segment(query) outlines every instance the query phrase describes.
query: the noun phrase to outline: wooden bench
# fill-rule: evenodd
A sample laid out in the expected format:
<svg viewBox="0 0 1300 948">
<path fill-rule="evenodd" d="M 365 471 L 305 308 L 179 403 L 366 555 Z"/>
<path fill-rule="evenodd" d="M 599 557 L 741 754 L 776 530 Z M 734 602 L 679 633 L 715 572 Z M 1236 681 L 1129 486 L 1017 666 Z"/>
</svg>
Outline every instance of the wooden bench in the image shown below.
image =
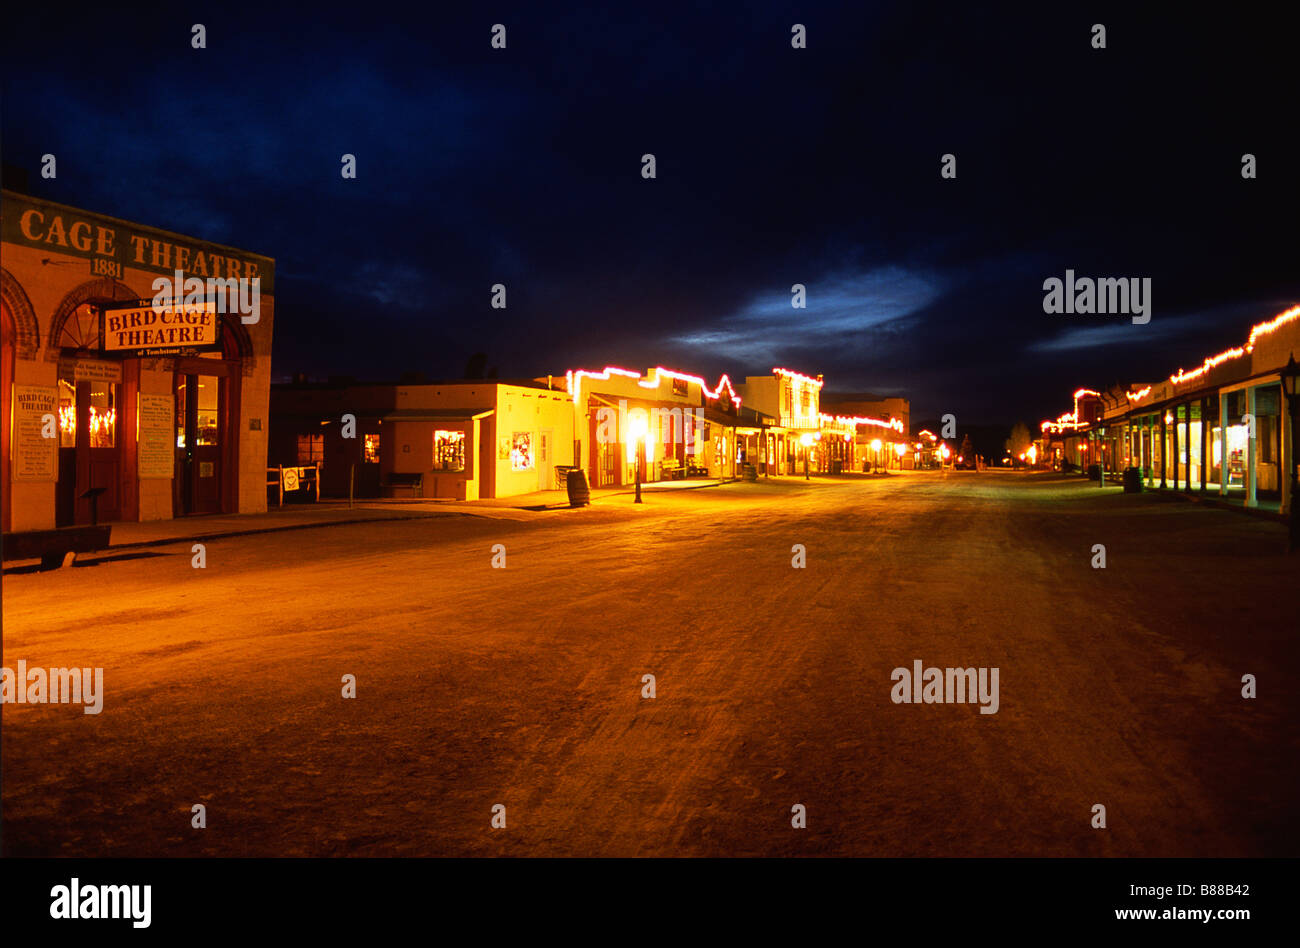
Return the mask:
<svg viewBox="0 0 1300 948">
<path fill-rule="evenodd" d="M 674 458 L 666 458 L 661 463 L 662 476 L 666 479 L 681 479 L 685 474 L 681 461 Z"/>
<path fill-rule="evenodd" d="M 77 553 L 94 552 L 109 547 L 111 525 L 95 525 L 91 526 L 79 526 L 4 534 L 0 542 L 3 561 L 41 558 L 42 569 L 52 569 L 72 564 Z"/>
</svg>

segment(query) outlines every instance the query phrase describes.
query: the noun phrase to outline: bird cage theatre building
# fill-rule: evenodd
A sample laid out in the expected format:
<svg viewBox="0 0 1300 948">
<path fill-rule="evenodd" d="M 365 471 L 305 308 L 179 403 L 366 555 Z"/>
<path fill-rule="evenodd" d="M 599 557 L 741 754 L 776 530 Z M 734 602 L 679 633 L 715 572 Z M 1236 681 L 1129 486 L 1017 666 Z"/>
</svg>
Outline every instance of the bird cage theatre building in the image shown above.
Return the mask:
<svg viewBox="0 0 1300 948">
<path fill-rule="evenodd" d="M 252 513 L 266 510 L 266 432 L 274 303 L 274 262 L 271 258 L 4 190 L 0 199 L 0 324 L 3 335 L 0 388 L 3 399 L 3 530 L 7 533 L 99 522 L 156 520 L 205 513 Z"/>
</svg>

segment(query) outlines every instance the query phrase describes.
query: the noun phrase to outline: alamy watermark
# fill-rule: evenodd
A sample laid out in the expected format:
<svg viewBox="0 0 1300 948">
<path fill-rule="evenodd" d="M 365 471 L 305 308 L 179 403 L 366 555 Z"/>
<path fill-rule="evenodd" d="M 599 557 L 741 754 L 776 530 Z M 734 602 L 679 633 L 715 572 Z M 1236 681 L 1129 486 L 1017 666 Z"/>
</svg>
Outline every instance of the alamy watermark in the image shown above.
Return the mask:
<svg viewBox="0 0 1300 948">
<path fill-rule="evenodd" d="M 18 660 L 16 670 L 6 667 L 0 668 L 0 704 L 37 704 L 72 703 L 83 704 L 85 714 L 100 714 L 103 704 L 103 668 L 28 668 L 25 660 Z"/>
<path fill-rule="evenodd" d="M 686 406 L 644 408 L 638 407 L 629 408 L 626 399 L 620 399 L 617 410 L 611 406 L 601 406 L 596 413 L 596 439 L 598 444 L 618 444 L 622 433 L 630 447 L 635 441 L 645 438 L 665 445 L 683 443 L 686 457 L 697 455 L 696 432 L 703 432 L 706 422 L 703 408 Z"/>
<path fill-rule="evenodd" d="M 179 310 L 188 313 L 211 312 L 213 305 L 218 314 L 239 314 L 243 324 L 256 324 L 260 319 L 260 277 L 245 278 L 185 277 L 183 271 L 175 269 L 173 277 L 158 277 L 153 281 L 152 288 L 155 294 L 152 302 L 154 314 L 174 313 Z"/>
<path fill-rule="evenodd" d="M 56 919 L 130 919 L 134 928 L 148 928 L 151 923 L 151 885 L 82 885 L 78 877 L 72 877 L 68 885 L 57 885 L 51 888 L 50 917 Z"/>
<path fill-rule="evenodd" d="M 999 667 L 941 668 L 935 667 L 923 668 L 922 660 L 914 660 L 912 670 L 900 667 L 893 670 L 890 677 L 895 683 L 891 691 L 892 703 L 980 703 L 980 714 L 996 714 L 999 708 Z"/>
<path fill-rule="evenodd" d="M 1053 276 L 1043 282 L 1044 297 L 1043 310 L 1045 314 L 1131 315 L 1133 324 L 1144 325 L 1151 320 L 1151 278 L 1104 278 L 1075 277 L 1075 271 L 1067 268 L 1064 280 Z"/>
</svg>

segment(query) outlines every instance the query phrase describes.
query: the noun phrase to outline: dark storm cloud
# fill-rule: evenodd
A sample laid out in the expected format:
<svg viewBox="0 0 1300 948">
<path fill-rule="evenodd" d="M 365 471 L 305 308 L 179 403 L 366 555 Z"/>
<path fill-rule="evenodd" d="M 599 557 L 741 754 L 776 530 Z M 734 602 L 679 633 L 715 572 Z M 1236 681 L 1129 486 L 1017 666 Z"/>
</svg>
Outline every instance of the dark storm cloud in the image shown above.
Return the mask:
<svg viewBox="0 0 1300 948">
<path fill-rule="evenodd" d="M 4 158 L 35 170 L 43 153 L 58 154 L 60 177 L 36 189 L 54 199 L 270 254 L 278 261 L 275 371 L 391 377 L 406 369 L 457 375 L 471 351 L 483 350 L 504 375 L 544 374 L 583 364 L 670 365 L 742 377 L 781 364 L 826 375 L 830 388 L 909 393 L 916 415 L 952 411 L 989 420 L 1033 419 L 1064 410 L 1072 386 L 1154 378 L 1239 340 L 1247 327 L 1299 296 L 1292 234 L 1297 206 L 1285 33 L 1258 19 L 1139 17 L 1123 7 L 1025 14 L 903 6 L 658 6 L 432 11 L 396 17 L 385 9 L 295 12 L 271 9 L 13 15 L 5 35 Z M 1044 315 L 1041 282 L 1068 269 L 1092 276 L 1152 277 L 1155 309 L 1147 327 Z M 1237 170 L 1243 151 L 1259 155 L 1260 180 L 1243 183 Z M 789 49 L 790 23 L 808 25 L 809 50 Z M 208 26 L 208 50 L 188 47 L 192 19 Z M 342 153 L 357 155 L 359 178 L 345 182 L 338 174 Z M 491 23 L 508 25 L 508 50 L 489 49 Z M 1089 26 L 1108 24 L 1108 50 L 1090 49 Z M 490 310 L 489 287 L 506 283 L 510 308 Z M 791 284 L 808 286 L 808 309 L 789 309 Z M 958 179 L 940 180 L 939 157 L 957 155 Z M 658 180 L 640 179 L 640 156 L 657 155 Z"/>
</svg>

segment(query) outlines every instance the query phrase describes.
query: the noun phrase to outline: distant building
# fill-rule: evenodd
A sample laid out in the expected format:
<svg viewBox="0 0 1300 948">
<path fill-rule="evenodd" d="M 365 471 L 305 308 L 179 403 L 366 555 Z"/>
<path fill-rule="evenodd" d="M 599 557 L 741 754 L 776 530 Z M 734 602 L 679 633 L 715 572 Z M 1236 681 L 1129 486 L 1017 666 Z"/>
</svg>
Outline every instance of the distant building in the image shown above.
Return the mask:
<svg viewBox="0 0 1300 948">
<path fill-rule="evenodd" d="M 749 450 L 756 456 L 759 474 L 796 474 L 804 472 L 805 458 L 812 473 L 831 469 L 820 447 L 821 426 L 820 393 L 824 383 L 822 375 L 811 376 L 783 368 L 774 368 L 769 376 L 748 376 L 740 387 L 744 404 L 771 420 L 754 438 L 757 443 Z"/>
<path fill-rule="evenodd" d="M 864 470 L 916 469 L 926 466 L 922 460 L 924 447 L 910 441 L 910 402 L 903 397 L 888 397 L 859 393 L 823 393 L 821 399 L 822 412 L 841 427 L 847 427 L 853 430 L 855 468 L 860 465 Z"/>
<path fill-rule="evenodd" d="M 821 407 L 823 412 L 834 415 L 872 417 L 886 420 L 897 419 L 902 422 L 902 434 L 907 435 L 911 434 L 910 423 L 910 402 L 908 398 L 876 395 L 864 393 L 841 393 L 823 392 L 821 399 Z"/>
<path fill-rule="evenodd" d="M 322 496 L 390 497 L 462 500 L 506 497 L 561 487 L 560 474 L 573 464 L 573 403 L 567 392 L 534 380 L 456 380 L 420 384 L 296 383 L 271 386 L 271 465 L 320 466 Z"/>
</svg>

